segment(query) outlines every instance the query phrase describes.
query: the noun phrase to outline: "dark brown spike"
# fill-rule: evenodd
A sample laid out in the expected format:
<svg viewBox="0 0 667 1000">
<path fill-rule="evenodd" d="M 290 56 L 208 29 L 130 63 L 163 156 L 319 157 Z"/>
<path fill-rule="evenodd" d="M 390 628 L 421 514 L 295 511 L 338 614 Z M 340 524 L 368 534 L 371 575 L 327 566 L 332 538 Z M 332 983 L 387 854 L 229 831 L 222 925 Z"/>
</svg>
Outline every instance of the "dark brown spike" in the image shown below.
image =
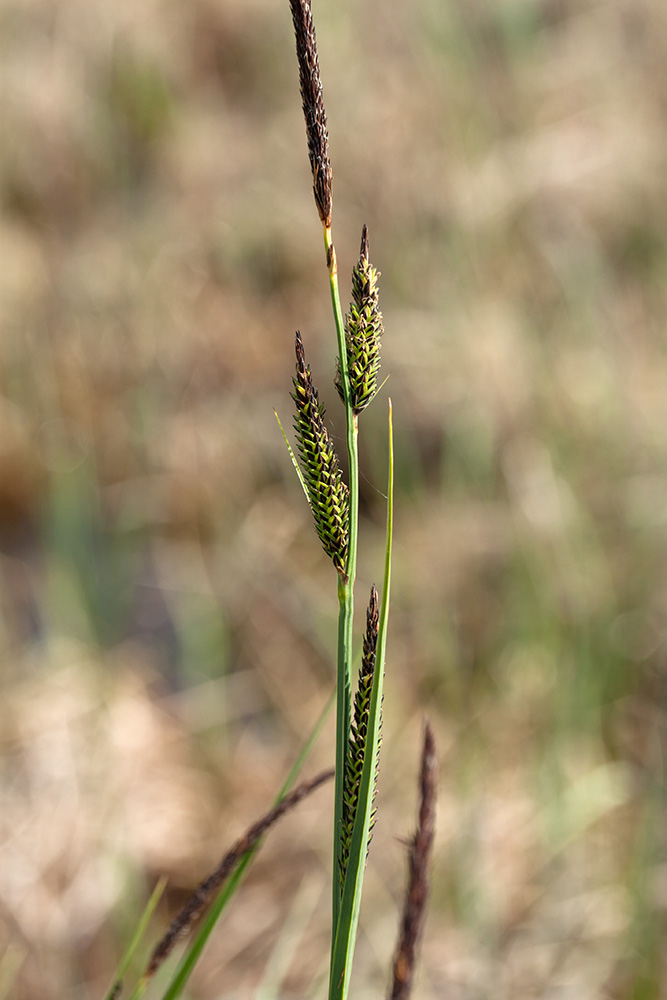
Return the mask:
<svg viewBox="0 0 667 1000">
<path fill-rule="evenodd" d="M 363 644 L 362 673 L 373 673 L 375 662 L 375 658 L 379 626 L 379 618 L 378 595 L 375 585 L 371 586 L 369 605 L 367 611 L 367 625 L 363 640 Z"/>
<path fill-rule="evenodd" d="M 305 376 L 306 370 L 305 351 L 301 334 L 299 330 L 295 330 L 295 352 L 298 371 Z"/>
<path fill-rule="evenodd" d="M 357 811 L 360 783 L 365 756 L 368 748 L 367 740 L 370 703 L 375 668 L 379 623 L 378 595 L 374 584 L 371 588 L 369 604 L 367 611 L 367 623 L 363 641 L 362 661 L 359 673 L 357 690 L 354 702 L 344 780 L 343 830 L 340 863 L 341 885 L 344 881 L 349 857 L 352 834 Z M 375 798 L 379 758 L 376 762 L 376 772 L 374 778 L 373 798 Z M 371 830 L 374 822 L 372 818 Z"/>
<path fill-rule="evenodd" d="M 361 244 L 360 253 L 360 258 L 366 261 L 370 260 L 369 259 L 369 253 L 368 230 L 366 224 L 364 224 L 362 230 Z"/>
<path fill-rule="evenodd" d="M 424 727 L 420 775 L 420 803 L 417 829 L 410 845 L 409 862 L 409 876 L 393 966 L 392 986 L 388 996 L 392 1000 L 408 1000 L 412 988 L 418 942 L 424 922 L 429 884 L 428 868 L 434 838 L 438 772 L 438 767 L 433 730 L 427 720 Z"/>
<path fill-rule="evenodd" d="M 195 921 L 212 900 L 215 894 L 234 869 L 245 853 L 253 848 L 260 839 L 274 823 L 322 784 L 333 777 L 334 770 L 327 770 L 308 782 L 304 782 L 286 796 L 273 808 L 247 830 L 223 857 L 219 864 L 208 877 L 201 882 L 188 901 L 174 919 L 168 929 L 154 950 L 144 974 L 144 979 L 151 978 L 167 958 L 178 940 L 189 931 Z"/>
<path fill-rule="evenodd" d="M 329 159 L 327 121 L 323 100 L 315 31 L 312 16 L 310 0 L 290 0 L 290 4 L 295 34 L 302 102 L 307 134 L 308 151 L 313 180 L 313 187 L 315 199 L 321 221 L 327 229 L 331 229 L 332 201 L 332 172 Z"/>
</svg>

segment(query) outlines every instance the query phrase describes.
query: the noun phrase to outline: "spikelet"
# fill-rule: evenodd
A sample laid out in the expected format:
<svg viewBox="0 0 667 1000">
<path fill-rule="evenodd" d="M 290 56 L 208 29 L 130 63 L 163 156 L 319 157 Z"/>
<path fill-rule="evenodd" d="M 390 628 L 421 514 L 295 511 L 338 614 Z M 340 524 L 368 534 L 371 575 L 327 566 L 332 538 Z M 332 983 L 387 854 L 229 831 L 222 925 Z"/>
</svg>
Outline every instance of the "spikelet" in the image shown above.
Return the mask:
<svg viewBox="0 0 667 1000">
<path fill-rule="evenodd" d="M 340 864 L 341 886 L 344 881 L 348 863 L 353 829 L 356 816 L 363 765 L 366 752 L 370 703 L 376 660 L 376 653 L 379 625 L 378 593 L 372 585 L 367 613 L 367 623 L 363 643 L 362 663 L 360 669 L 353 713 L 344 778 L 344 793 L 342 823 L 342 844 Z M 371 831 L 374 825 L 375 809 L 371 821 Z"/>
<path fill-rule="evenodd" d="M 315 32 L 312 17 L 310 0 L 290 0 L 290 4 L 295 33 L 302 102 L 306 125 L 309 159 L 312 173 L 314 195 L 321 222 L 327 229 L 331 229 L 332 205 L 332 172 L 329 157 L 327 123 L 323 99 Z"/>
<path fill-rule="evenodd" d="M 298 330 L 295 337 L 296 360 L 296 375 L 293 380 L 294 391 L 291 395 L 296 405 L 294 429 L 296 433 L 302 472 L 317 532 L 325 550 L 342 576 L 345 572 L 348 546 L 349 522 L 349 490 L 343 480 L 337 456 L 324 422 L 324 406 L 320 404 L 317 391 L 313 384 L 310 367 L 306 365 L 303 343 Z"/>
<path fill-rule="evenodd" d="M 345 324 L 347 359 L 352 408 L 355 414 L 361 413 L 370 403 L 377 391 L 377 378 L 380 365 L 380 342 L 383 331 L 382 315 L 379 309 L 379 292 L 377 281 L 379 273 L 369 262 L 367 226 L 363 226 L 359 259 L 352 272 L 352 300 Z M 339 394 L 344 402 L 344 393 L 339 369 L 335 381 Z"/>
</svg>

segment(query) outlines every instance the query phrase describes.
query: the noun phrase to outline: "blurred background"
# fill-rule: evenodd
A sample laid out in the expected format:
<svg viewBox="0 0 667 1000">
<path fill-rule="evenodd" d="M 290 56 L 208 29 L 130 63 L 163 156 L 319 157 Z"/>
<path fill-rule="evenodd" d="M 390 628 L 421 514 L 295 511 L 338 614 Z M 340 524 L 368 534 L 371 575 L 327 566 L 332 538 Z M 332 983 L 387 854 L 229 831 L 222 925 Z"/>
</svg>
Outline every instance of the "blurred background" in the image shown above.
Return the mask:
<svg viewBox="0 0 667 1000">
<path fill-rule="evenodd" d="M 396 553 L 377 824 L 369 862 L 353 989 L 358 1000 L 385 992 L 405 874 L 405 840 L 413 829 L 421 719 L 434 721 L 441 758 L 441 785 L 431 904 L 415 997 L 458 999 L 667 997 L 665 771 L 667 692 L 667 348 L 666 337 L 667 7 L 659 0 L 314 0 L 334 172 L 334 228 L 344 303 L 364 221 L 381 279 L 386 387 L 363 419 L 359 631 L 369 585 L 380 581 L 386 488 L 386 396 L 392 395 L 397 442 Z M 300 328 L 335 438 L 343 445 L 343 414 L 332 385 L 335 345 L 320 227 L 312 196 L 288 3 L 275 0 L 4 0 L 0 8 L 0 679 L 0 997 L 101 998 L 156 878 L 170 879 L 150 940 L 236 836 L 267 808 L 332 691 L 337 604 L 334 573 L 317 540 L 272 411 L 290 425 L 294 328 Z M 191 983 L 192 999 L 323 996 L 328 950 L 331 791 L 323 788 L 273 832 Z M 333 760 L 332 718 L 305 769 L 309 775 Z"/>
</svg>

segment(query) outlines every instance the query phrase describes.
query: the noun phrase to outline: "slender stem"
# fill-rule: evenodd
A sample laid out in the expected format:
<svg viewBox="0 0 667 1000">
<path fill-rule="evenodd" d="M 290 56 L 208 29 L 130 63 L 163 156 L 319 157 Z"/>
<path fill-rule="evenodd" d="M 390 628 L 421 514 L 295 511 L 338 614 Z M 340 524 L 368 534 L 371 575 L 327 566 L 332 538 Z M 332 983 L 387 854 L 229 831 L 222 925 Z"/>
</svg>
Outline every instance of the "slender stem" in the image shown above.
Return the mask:
<svg viewBox="0 0 667 1000">
<path fill-rule="evenodd" d="M 122 982 L 129 968 L 135 953 L 143 938 L 154 911 L 166 887 L 167 881 L 163 876 L 155 887 L 140 919 L 129 946 L 122 958 L 117 971 L 115 980 L 104 1000 L 113 1000 L 122 992 Z"/>
<path fill-rule="evenodd" d="M 337 663 L 337 701 L 334 832 L 334 868 L 332 876 L 332 948 L 339 916 L 341 895 L 342 818 L 344 779 L 344 768 L 349 737 L 351 712 L 351 688 L 349 660 L 347 653 L 351 643 L 352 593 L 348 581 L 339 575 L 338 593 L 339 605 Z"/>
<path fill-rule="evenodd" d="M 339 604 L 337 667 L 337 709 L 334 843 L 334 869 L 332 883 L 332 946 L 335 939 L 340 909 L 341 895 L 340 873 L 344 771 L 349 738 L 351 715 L 351 689 L 354 601 L 354 586 L 356 574 L 359 494 L 358 425 L 351 403 L 344 324 L 338 285 L 337 262 L 330 227 L 323 226 L 323 230 L 333 310 L 338 346 L 340 380 L 344 395 L 346 419 L 346 440 L 349 468 L 350 514 L 347 562 L 344 576 L 339 576 L 338 594 Z"/>
<path fill-rule="evenodd" d="M 380 725 L 391 580 L 391 564 L 393 537 L 393 482 L 394 472 L 392 408 L 389 400 L 389 458 L 384 578 L 380 611 L 375 666 L 367 724 L 366 748 L 363 764 L 356 812 L 350 845 L 349 857 L 340 905 L 340 914 L 332 955 L 329 986 L 329 1000 L 347 1000 L 360 908 L 364 873 L 369 841 L 380 738 Z"/>
</svg>

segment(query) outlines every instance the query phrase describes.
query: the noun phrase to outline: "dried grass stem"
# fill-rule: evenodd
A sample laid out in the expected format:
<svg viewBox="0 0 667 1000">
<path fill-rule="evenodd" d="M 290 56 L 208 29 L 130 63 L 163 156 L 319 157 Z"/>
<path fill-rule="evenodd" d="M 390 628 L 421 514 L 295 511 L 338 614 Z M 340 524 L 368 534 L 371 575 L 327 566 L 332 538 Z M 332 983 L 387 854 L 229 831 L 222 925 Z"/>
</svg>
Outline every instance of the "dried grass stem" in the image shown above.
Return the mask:
<svg viewBox="0 0 667 1000">
<path fill-rule="evenodd" d="M 408 883 L 393 966 L 393 978 L 388 1000 L 408 1000 L 412 988 L 418 943 L 424 921 L 429 887 L 428 868 L 434 837 L 438 771 L 434 734 L 431 725 L 426 721 L 424 728 L 420 775 L 420 803 L 417 828 L 410 846 Z"/>
<path fill-rule="evenodd" d="M 304 782 L 283 798 L 281 802 L 248 829 L 242 837 L 237 840 L 210 875 L 200 883 L 188 901 L 174 919 L 168 929 L 154 950 L 144 975 L 145 980 L 152 977 L 169 955 L 179 938 L 187 933 L 221 886 L 231 874 L 243 855 L 254 847 L 257 842 L 272 825 L 325 782 L 333 777 L 334 771 L 330 768 L 308 782 Z"/>
</svg>

